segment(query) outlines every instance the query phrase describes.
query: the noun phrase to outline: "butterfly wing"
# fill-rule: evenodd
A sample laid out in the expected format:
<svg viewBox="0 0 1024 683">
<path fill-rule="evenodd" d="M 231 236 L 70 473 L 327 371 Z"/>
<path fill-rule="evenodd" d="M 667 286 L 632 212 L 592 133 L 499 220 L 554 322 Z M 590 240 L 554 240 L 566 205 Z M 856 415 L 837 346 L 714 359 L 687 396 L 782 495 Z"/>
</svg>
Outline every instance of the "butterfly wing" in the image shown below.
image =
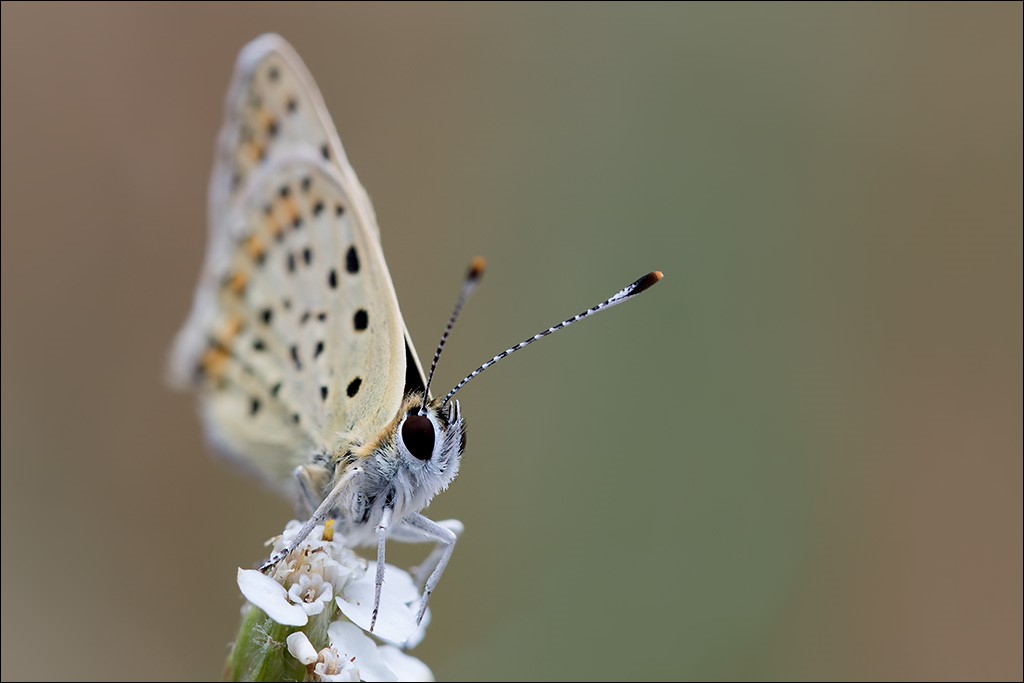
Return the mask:
<svg viewBox="0 0 1024 683">
<path fill-rule="evenodd" d="M 397 414 L 407 383 L 407 358 L 411 355 L 409 377 L 423 377 L 411 347 L 381 248 L 373 209 L 348 162 L 313 81 L 293 50 L 278 36 L 262 36 L 242 50 L 228 96 L 209 193 L 210 230 L 207 255 L 190 318 L 178 337 L 172 357 L 172 378 L 178 385 L 198 385 L 207 435 L 217 449 L 283 489 L 290 489 L 292 470 L 318 454 L 333 454 L 348 439 L 372 438 Z"/>
</svg>

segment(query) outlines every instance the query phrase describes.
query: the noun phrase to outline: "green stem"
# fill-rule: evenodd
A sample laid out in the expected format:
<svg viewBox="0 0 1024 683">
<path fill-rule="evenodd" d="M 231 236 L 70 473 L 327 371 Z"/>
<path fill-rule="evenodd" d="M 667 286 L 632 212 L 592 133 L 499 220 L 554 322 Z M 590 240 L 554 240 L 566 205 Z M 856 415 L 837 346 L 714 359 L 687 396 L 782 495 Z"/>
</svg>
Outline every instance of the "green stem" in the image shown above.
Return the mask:
<svg viewBox="0 0 1024 683">
<path fill-rule="evenodd" d="M 225 665 L 224 681 L 307 681 L 307 668 L 287 651 L 286 639 L 290 634 L 300 630 L 305 632 L 310 641 L 318 651 L 329 645 L 327 630 L 337 611 L 336 605 L 331 601 L 320 614 L 312 616 L 306 626 L 300 628 L 281 625 L 271 619 L 260 609 L 250 604 L 243 608 L 240 628 Z"/>
</svg>

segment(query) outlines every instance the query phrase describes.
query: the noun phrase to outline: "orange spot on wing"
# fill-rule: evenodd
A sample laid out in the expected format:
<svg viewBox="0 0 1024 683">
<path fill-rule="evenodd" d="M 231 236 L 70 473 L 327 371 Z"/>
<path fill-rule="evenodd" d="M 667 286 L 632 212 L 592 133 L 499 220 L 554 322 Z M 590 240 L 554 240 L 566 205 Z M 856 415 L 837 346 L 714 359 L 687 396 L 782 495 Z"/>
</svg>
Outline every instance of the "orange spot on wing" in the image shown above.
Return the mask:
<svg viewBox="0 0 1024 683">
<path fill-rule="evenodd" d="M 268 131 L 271 125 L 274 120 L 273 116 L 268 109 L 263 107 L 258 114 L 259 123 L 256 130 L 263 131 Z"/>
<path fill-rule="evenodd" d="M 247 146 L 248 160 L 251 165 L 254 165 L 261 161 L 263 157 L 265 149 L 264 145 L 256 142 L 252 142 Z"/>
<path fill-rule="evenodd" d="M 265 246 L 262 239 L 257 235 L 252 235 L 244 241 L 243 248 L 249 257 L 255 261 L 259 261 L 265 256 Z"/>
<path fill-rule="evenodd" d="M 215 380 L 220 379 L 223 375 L 229 358 L 229 354 L 226 349 L 219 345 L 215 345 L 207 349 L 200 358 L 200 367 L 204 374 Z"/>
<path fill-rule="evenodd" d="M 232 314 L 224 323 L 221 327 L 216 337 L 216 342 L 223 347 L 229 347 L 244 327 L 244 320 L 240 315 Z"/>
<path fill-rule="evenodd" d="M 299 209 L 295 200 L 290 196 L 283 200 L 288 216 L 287 220 L 289 224 L 294 223 L 295 219 L 299 216 Z"/>
<path fill-rule="evenodd" d="M 267 215 L 266 220 L 266 227 L 271 236 L 276 240 L 280 238 L 284 231 L 283 227 L 274 215 Z"/>
<path fill-rule="evenodd" d="M 276 202 L 274 208 L 274 215 L 279 225 L 279 231 L 283 230 L 285 227 L 294 225 L 296 218 L 300 216 L 300 211 L 297 202 L 291 195 L 287 197 L 279 198 Z"/>
<path fill-rule="evenodd" d="M 227 280 L 225 285 L 229 291 L 237 296 L 241 296 L 245 292 L 248 282 L 248 275 L 244 272 L 240 271 L 232 274 Z"/>
<path fill-rule="evenodd" d="M 204 375 L 213 380 L 218 381 L 222 379 L 231 356 L 230 346 L 244 327 L 244 320 L 240 315 L 232 314 L 224 322 L 210 341 L 209 346 L 203 353 L 199 361 L 199 369 Z"/>
</svg>

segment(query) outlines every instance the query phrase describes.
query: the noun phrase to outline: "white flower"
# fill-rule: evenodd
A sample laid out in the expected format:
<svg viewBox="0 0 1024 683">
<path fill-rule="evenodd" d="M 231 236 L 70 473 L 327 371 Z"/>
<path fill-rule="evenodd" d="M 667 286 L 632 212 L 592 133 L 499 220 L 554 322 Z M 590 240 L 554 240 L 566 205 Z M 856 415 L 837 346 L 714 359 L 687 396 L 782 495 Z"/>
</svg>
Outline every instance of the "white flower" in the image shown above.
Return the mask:
<svg viewBox="0 0 1024 683">
<path fill-rule="evenodd" d="M 316 615 L 323 611 L 324 607 L 333 597 L 333 585 L 325 580 L 323 574 L 303 574 L 298 577 L 298 581 L 292 584 L 287 593 L 289 601 L 302 607 L 309 616 Z"/>
<path fill-rule="evenodd" d="M 433 676 L 428 667 L 417 659 L 405 654 L 391 645 L 379 646 L 355 625 L 338 620 L 328 627 L 330 645 L 317 653 L 304 633 L 296 632 L 287 638 L 288 651 L 306 666 L 313 665 L 314 679 L 324 681 L 434 681 Z"/>
<path fill-rule="evenodd" d="M 340 542 L 323 540 L 324 529 L 322 525 L 315 528 L 299 546 L 275 566 L 270 577 L 257 570 L 238 570 L 238 586 L 247 600 L 261 609 L 273 620 L 283 625 L 304 626 L 310 616 L 321 613 L 334 596 L 352 579 L 365 573 L 365 563 Z M 294 521 L 289 523 L 282 535 L 275 539 L 273 553 L 281 550 L 294 538 L 301 524 Z"/>
<path fill-rule="evenodd" d="M 314 680 L 335 682 L 356 682 L 361 680 L 360 671 L 351 660 L 347 660 L 338 655 L 336 651 L 331 648 L 326 648 L 320 652 L 320 659 L 313 668 Z"/>
<path fill-rule="evenodd" d="M 287 591 L 280 583 L 256 570 L 244 570 L 239 568 L 237 578 L 238 585 L 242 593 L 249 602 L 263 610 L 269 617 L 278 623 L 291 626 L 304 626 L 308 621 L 308 616 L 304 608 L 289 601 Z"/>
<path fill-rule="evenodd" d="M 416 625 L 415 618 L 422 596 L 408 573 L 386 563 L 384 584 L 381 592 L 380 605 L 373 635 L 395 644 L 411 648 L 421 641 L 430 618 L 429 608 L 420 625 Z M 376 562 L 369 562 L 365 573 L 349 582 L 335 599 L 344 616 L 368 632 L 371 623 L 375 592 Z"/>
<path fill-rule="evenodd" d="M 359 558 L 339 539 L 324 540 L 324 526 L 317 526 L 296 549 L 277 563 L 268 575 L 256 570 L 238 570 L 238 585 L 245 598 L 279 624 L 296 627 L 306 626 L 312 616 L 323 614 L 328 605 L 332 610 L 323 615 L 333 617 L 332 599 L 348 621 L 337 619 L 328 628 L 330 645 L 317 652 L 305 633 L 298 631 L 287 636 L 287 652 L 311 669 L 315 679 L 325 681 L 433 681 L 428 666 L 393 646 L 413 647 L 421 641 L 430 620 L 429 609 L 418 626 L 414 620 L 422 597 L 409 573 L 391 565 L 386 565 L 378 614 L 373 635 L 388 643 L 381 646 L 362 632 L 370 627 L 375 596 L 376 564 Z M 281 551 L 294 539 L 301 525 L 292 521 L 274 542 L 273 553 Z"/>
<path fill-rule="evenodd" d="M 337 589 L 354 575 L 365 571 L 365 561 L 358 557 L 340 540 L 324 540 L 324 525 L 317 525 L 293 552 L 275 565 L 271 576 L 288 587 L 303 574 L 317 574 Z M 282 534 L 274 539 L 271 554 L 275 554 L 283 550 L 297 535 L 302 526 L 300 522 L 293 520 L 286 525 Z M 332 531 L 331 538 L 337 538 Z"/>
<path fill-rule="evenodd" d="M 379 648 L 379 653 L 385 664 L 397 677 L 398 681 L 419 682 L 435 681 L 431 671 L 423 662 L 416 658 L 406 654 L 396 647 L 391 645 L 384 645 Z"/>
</svg>

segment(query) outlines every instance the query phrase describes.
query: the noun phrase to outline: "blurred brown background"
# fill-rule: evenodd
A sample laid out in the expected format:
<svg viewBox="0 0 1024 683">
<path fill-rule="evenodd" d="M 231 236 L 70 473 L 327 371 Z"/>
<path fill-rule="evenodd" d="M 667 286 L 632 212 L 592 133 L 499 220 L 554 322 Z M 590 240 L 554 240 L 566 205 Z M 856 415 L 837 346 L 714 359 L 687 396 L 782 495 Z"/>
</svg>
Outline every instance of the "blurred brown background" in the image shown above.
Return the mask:
<svg viewBox="0 0 1024 683">
<path fill-rule="evenodd" d="M 448 386 L 491 354 L 605 296 L 649 269 L 665 270 L 666 281 L 636 301 L 545 342 L 493 370 L 461 395 L 471 432 L 462 477 L 428 512 L 436 518 L 459 517 L 468 528 L 433 602 L 434 622 L 418 653 L 441 679 L 1022 678 L 1022 5 L 805 5 L 70 5 L 2 4 L 2 678 L 202 679 L 218 676 L 241 604 L 234 569 L 258 560 L 292 508 L 205 454 L 191 397 L 169 393 L 161 379 L 167 349 L 188 310 L 205 243 L 205 187 L 228 78 L 238 49 L 260 32 L 278 31 L 294 44 L 319 82 L 353 164 L 375 201 L 386 253 L 408 323 L 422 353 L 430 353 L 470 256 L 486 254 L 490 273 L 452 339 L 437 382 Z M 424 550 L 392 546 L 393 559 L 409 566 Z"/>
</svg>

